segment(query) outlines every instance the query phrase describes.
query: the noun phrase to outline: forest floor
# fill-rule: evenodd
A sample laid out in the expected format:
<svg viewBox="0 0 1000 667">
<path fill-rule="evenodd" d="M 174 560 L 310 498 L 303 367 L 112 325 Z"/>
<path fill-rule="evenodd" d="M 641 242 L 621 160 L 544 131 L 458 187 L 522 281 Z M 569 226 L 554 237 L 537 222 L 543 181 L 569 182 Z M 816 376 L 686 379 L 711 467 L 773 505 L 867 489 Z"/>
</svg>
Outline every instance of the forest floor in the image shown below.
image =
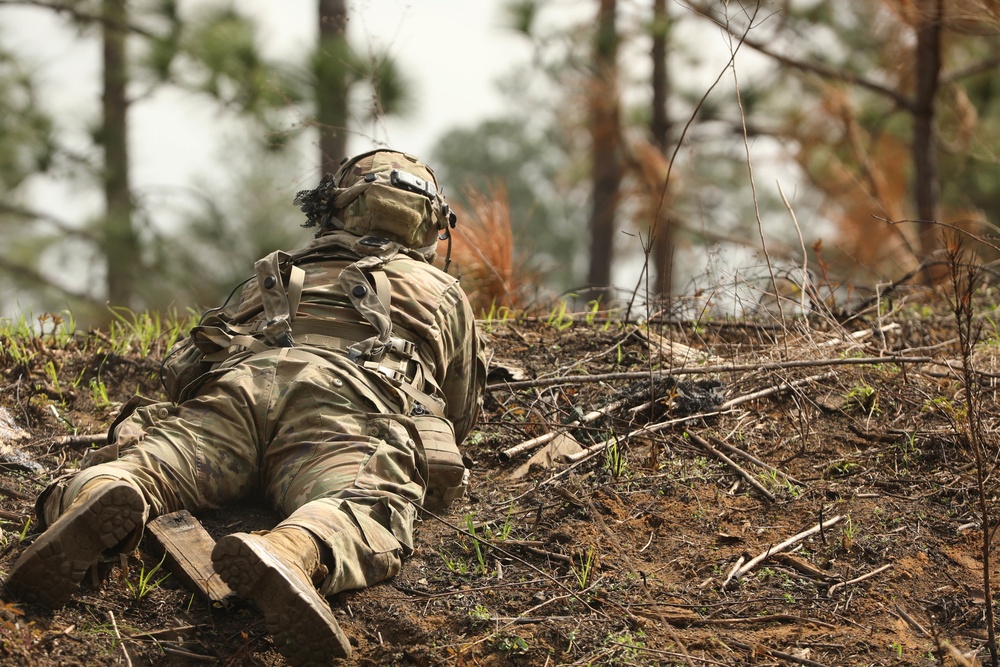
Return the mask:
<svg viewBox="0 0 1000 667">
<path fill-rule="evenodd" d="M 396 579 L 367 590 L 338 594 L 330 602 L 356 650 L 346 666 L 413 665 L 958 665 L 989 661 L 978 470 L 984 471 L 988 525 L 996 526 L 996 389 L 1000 335 L 993 325 L 995 293 L 982 290 L 974 319 L 985 325 L 974 351 L 974 406 L 981 406 L 982 468 L 966 433 L 969 420 L 955 317 L 933 296 L 899 298 L 887 312 L 846 320 L 830 317 L 624 324 L 585 316 L 482 322 L 483 335 L 492 349 L 490 382 L 482 421 L 463 449 L 473 473 L 471 494 L 441 515 L 423 517 L 415 552 Z M 54 613 L 11 602 L 0 603 L 0 665 L 282 665 L 257 609 L 240 604 L 210 605 L 165 572 L 147 537 L 137 551 L 89 576 L 72 602 Z M 80 436 L 105 432 L 119 404 L 135 393 L 158 396 L 158 341 L 123 340 L 121 333 L 25 336 L 0 329 L 0 577 L 34 538 L 33 501 L 51 477 L 73 468 L 89 445 Z M 278 519 L 263 507 L 238 507 L 198 516 L 211 536 L 267 527 Z M 509 449 L 549 432 L 559 436 L 521 454 Z"/>
</svg>

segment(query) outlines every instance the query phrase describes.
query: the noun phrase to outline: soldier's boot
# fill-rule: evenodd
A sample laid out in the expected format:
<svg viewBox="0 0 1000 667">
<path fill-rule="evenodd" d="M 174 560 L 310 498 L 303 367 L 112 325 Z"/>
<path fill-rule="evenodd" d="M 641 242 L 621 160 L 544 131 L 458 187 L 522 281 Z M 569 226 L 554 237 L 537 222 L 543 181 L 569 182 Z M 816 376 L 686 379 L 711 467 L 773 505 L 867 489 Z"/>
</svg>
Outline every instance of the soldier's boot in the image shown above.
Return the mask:
<svg viewBox="0 0 1000 667">
<path fill-rule="evenodd" d="M 25 602 L 40 604 L 50 609 L 56 609 L 66 604 L 77 590 L 88 569 L 95 565 L 104 552 L 113 553 L 141 530 L 146 514 L 146 504 L 139 490 L 127 482 L 108 478 L 99 478 L 87 483 L 63 514 L 24 551 L 8 574 L 5 584 L 7 592 L 14 598 Z"/>
<path fill-rule="evenodd" d="M 213 566 L 222 579 L 240 596 L 253 601 L 264 615 L 267 628 L 277 649 L 294 666 L 330 665 L 333 658 L 349 657 L 351 650 L 349 640 L 340 627 L 325 597 L 320 594 L 315 584 L 324 579 L 328 571 L 322 564 L 318 543 L 311 533 L 301 528 L 285 526 L 262 535 L 238 533 L 225 536 L 218 541 L 212 553 Z"/>
</svg>

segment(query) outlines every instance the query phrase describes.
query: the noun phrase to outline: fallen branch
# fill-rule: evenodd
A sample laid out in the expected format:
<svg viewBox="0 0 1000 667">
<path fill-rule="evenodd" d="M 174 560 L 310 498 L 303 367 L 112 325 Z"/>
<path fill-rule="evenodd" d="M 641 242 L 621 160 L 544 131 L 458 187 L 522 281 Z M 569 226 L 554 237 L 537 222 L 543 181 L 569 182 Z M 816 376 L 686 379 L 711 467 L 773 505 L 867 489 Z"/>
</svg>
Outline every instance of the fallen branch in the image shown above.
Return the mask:
<svg viewBox="0 0 1000 667">
<path fill-rule="evenodd" d="M 905 620 L 913 629 L 919 633 L 921 637 L 928 637 L 932 634 L 926 630 L 921 624 L 904 610 L 901 605 L 897 603 L 895 606 L 897 612 L 903 620 Z"/>
<path fill-rule="evenodd" d="M 835 591 L 842 587 L 844 587 L 858 583 L 868 579 L 892 567 L 891 563 L 882 566 L 868 573 L 851 580 L 837 583 L 831 586 L 828 592 L 828 596 L 832 596 Z"/>
<path fill-rule="evenodd" d="M 671 376 L 682 375 L 715 374 L 749 371 L 765 372 L 784 369 L 850 365 L 871 365 L 891 363 L 929 363 L 934 361 L 933 357 L 915 357 L 903 355 L 894 355 L 879 357 L 838 358 L 809 360 L 794 360 L 782 362 L 742 364 L 726 364 L 661 370 L 657 371 L 641 371 L 555 377 L 521 381 L 492 383 L 486 386 L 487 391 L 506 389 L 514 390 L 524 388 L 549 386 L 571 382 L 575 384 L 624 380 L 636 380 L 665 375 Z"/>
<path fill-rule="evenodd" d="M 941 642 L 942 646 L 955 661 L 962 667 L 981 667 L 981 663 L 973 657 L 972 661 L 947 640 L 942 640 Z"/>
<path fill-rule="evenodd" d="M 723 618 L 711 618 L 693 619 L 686 625 L 693 626 L 720 625 L 731 625 L 750 624 L 766 622 L 797 623 L 809 624 L 828 629 L 836 629 L 838 626 L 816 619 L 800 617 L 792 614 L 769 614 L 769 615 L 745 617 Z"/>
<path fill-rule="evenodd" d="M 26 516 L 22 513 L 18 512 L 14 512 L 0 509 L 0 519 L 13 522 L 22 522 L 30 518 L 30 515 Z"/>
<path fill-rule="evenodd" d="M 804 488 L 806 485 L 802 482 L 769 464 L 758 459 L 752 455 L 714 436 L 710 436 L 707 438 L 717 446 L 728 451 L 770 471 L 796 485 Z"/>
<path fill-rule="evenodd" d="M 818 524 L 787 539 L 783 542 L 775 546 L 769 548 L 762 553 L 748 562 L 739 569 L 733 577 L 733 581 L 741 578 L 761 563 L 773 555 L 780 552 L 797 543 L 823 530 L 825 530 L 835 525 L 844 519 L 844 515 L 838 515 L 822 523 Z"/>
<path fill-rule="evenodd" d="M 694 420 L 724 414 L 740 404 L 789 390 L 814 381 L 827 379 L 835 374 L 831 372 L 807 377 L 789 383 L 785 383 L 735 398 L 722 404 L 715 410 L 703 413 L 698 413 L 661 422 L 642 426 L 622 436 L 610 438 L 566 457 L 566 461 L 570 463 L 576 463 L 587 459 L 605 450 L 612 444 L 643 435 L 657 432 L 675 424 L 684 423 Z"/>
<path fill-rule="evenodd" d="M 218 657 L 196 653 L 166 644 L 158 644 L 159 648 L 165 653 L 182 658 L 188 661 L 207 663 L 218 663 Z"/>
<path fill-rule="evenodd" d="M 733 646 L 742 650 L 750 652 L 757 656 L 763 655 L 798 664 L 808 667 L 827 667 L 825 664 L 817 662 L 807 658 L 797 656 L 766 647 L 759 643 L 756 643 L 752 645 L 730 639 L 723 640 L 725 645 Z"/>
<path fill-rule="evenodd" d="M 509 625 L 528 624 L 535 624 L 556 621 L 562 621 L 575 620 L 576 617 L 572 616 L 557 615 L 555 616 L 515 617 L 490 617 L 487 622 L 492 623 L 504 623 Z"/>
<path fill-rule="evenodd" d="M 776 561 L 795 570 L 808 578 L 829 581 L 831 578 L 830 574 L 826 573 L 809 563 L 790 554 L 782 553 L 777 554 L 773 554 L 772 558 Z"/>
<path fill-rule="evenodd" d="M 125 662 L 128 667 L 132 667 L 132 662 L 117 624 L 113 611 L 109 611 L 108 614 L 112 624 L 115 636 L 120 643 L 121 648 L 124 655 Z"/>
<path fill-rule="evenodd" d="M 727 456 L 711 445 L 708 441 L 691 431 L 686 432 L 690 439 L 711 455 L 722 461 L 726 464 L 742 477 L 771 503 L 776 501 L 775 496 L 762 485 L 757 479 Z"/>
<path fill-rule="evenodd" d="M 745 562 L 745 556 L 741 555 L 733 566 L 730 570 L 725 580 L 723 581 L 722 588 L 726 589 L 732 580 Z"/>
<path fill-rule="evenodd" d="M 833 371 L 806 377 L 792 382 L 786 382 L 776 385 L 732 399 L 719 406 L 719 410 L 729 409 L 750 401 L 768 397 L 809 383 L 815 381 L 822 381 L 836 377 L 838 374 Z"/>
<path fill-rule="evenodd" d="M 33 501 L 34 497 L 17 490 L 5 487 L 6 486 L 0 486 L 0 495 L 8 496 L 9 497 L 20 500 L 28 500 Z"/>
<path fill-rule="evenodd" d="M 580 426 L 593 421 L 621 407 L 627 403 L 626 398 L 609 404 L 599 409 L 586 414 L 579 419 L 563 425 L 560 429 L 552 431 L 513 446 L 501 452 L 500 457 L 501 461 L 509 461 L 517 455 L 534 449 L 553 440 L 560 434 L 565 432 L 571 428 Z"/>
<path fill-rule="evenodd" d="M 99 433 L 97 434 L 73 435 L 55 437 L 51 446 L 63 447 L 70 446 L 91 446 L 99 444 L 107 444 L 108 433 Z"/>
<path fill-rule="evenodd" d="M 526 544 L 519 544 L 515 542 L 512 546 L 518 546 L 531 553 L 540 556 L 549 560 L 554 560 L 573 565 L 573 560 L 571 556 L 550 551 L 534 546 Z M 502 541 L 494 541 L 489 543 L 494 546 L 497 544 L 507 544 L 510 542 Z"/>
</svg>

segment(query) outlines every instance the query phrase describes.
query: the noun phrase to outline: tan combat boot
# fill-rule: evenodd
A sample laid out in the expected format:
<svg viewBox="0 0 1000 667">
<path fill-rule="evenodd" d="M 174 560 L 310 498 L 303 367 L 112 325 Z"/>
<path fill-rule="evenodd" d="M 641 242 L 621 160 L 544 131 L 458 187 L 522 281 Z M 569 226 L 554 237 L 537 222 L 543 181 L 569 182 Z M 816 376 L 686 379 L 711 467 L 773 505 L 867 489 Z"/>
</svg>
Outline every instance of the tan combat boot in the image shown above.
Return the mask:
<svg viewBox="0 0 1000 667">
<path fill-rule="evenodd" d="M 5 586 L 8 593 L 18 600 L 40 604 L 50 609 L 55 609 L 65 605 L 77 590 L 87 570 L 97 563 L 102 554 L 115 549 L 142 527 L 146 514 L 146 504 L 140 492 L 128 482 L 105 478 L 88 482 L 62 515 L 24 551 L 7 576 Z"/>
<path fill-rule="evenodd" d="M 219 540 L 212 552 L 213 567 L 225 582 L 240 596 L 253 601 L 264 615 L 268 630 L 277 649 L 295 667 L 330 665 L 333 659 L 347 657 L 351 654 L 350 642 L 339 626 L 327 601 L 318 591 L 313 582 L 325 576 L 326 569 L 321 564 L 318 545 L 312 534 L 303 529 L 289 526 L 261 535 L 239 533 L 226 536 Z"/>
</svg>

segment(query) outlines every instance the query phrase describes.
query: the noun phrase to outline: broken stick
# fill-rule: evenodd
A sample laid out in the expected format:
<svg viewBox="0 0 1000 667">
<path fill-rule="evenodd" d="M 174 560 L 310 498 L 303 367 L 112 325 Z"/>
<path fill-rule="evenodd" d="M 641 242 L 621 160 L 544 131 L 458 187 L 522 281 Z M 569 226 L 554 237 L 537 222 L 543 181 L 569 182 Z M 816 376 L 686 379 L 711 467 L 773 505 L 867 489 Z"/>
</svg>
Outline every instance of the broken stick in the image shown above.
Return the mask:
<svg viewBox="0 0 1000 667">
<path fill-rule="evenodd" d="M 571 428 L 591 422 L 623 406 L 627 401 L 623 399 L 609 404 L 597 410 L 588 413 L 579 419 L 564 425 L 560 429 L 552 431 L 513 446 L 501 452 L 500 457 L 503 462 L 509 461 L 519 454 L 532 450 L 555 439 L 560 434 Z"/>
<path fill-rule="evenodd" d="M 855 584 L 866 580 L 888 569 L 893 568 L 891 563 L 882 566 L 865 574 L 850 580 L 836 583 L 829 588 L 828 595 L 832 596 L 834 592 L 840 588 Z"/>
<path fill-rule="evenodd" d="M 731 579 L 730 583 L 741 578 L 762 562 L 774 554 L 778 553 L 818 532 L 829 528 L 835 525 L 844 519 L 844 515 L 838 515 L 824 522 L 816 525 L 789 538 L 777 545 L 770 547 L 761 554 L 752 559 L 740 568 Z"/>
<path fill-rule="evenodd" d="M 743 478 L 769 501 L 774 503 L 776 500 L 775 496 L 762 485 L 757 479 L 727 456 L 715 448 L 706 440 L 695 433 L 687 430 L 687 434 L 691 440 L 713 456 L 725 463 Z"/>
</svg>

